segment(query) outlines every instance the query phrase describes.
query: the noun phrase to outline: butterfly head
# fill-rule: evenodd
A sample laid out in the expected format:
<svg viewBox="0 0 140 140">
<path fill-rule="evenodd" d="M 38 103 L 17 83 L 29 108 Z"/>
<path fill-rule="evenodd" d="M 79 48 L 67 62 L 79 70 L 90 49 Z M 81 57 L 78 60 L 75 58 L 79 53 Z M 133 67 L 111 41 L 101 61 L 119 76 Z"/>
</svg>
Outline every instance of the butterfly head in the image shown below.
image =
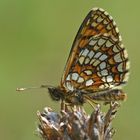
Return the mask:
<svg viewBox="0 0 140 140">
<path fill-rule="evenodd" d="M 62 89 L 61 91 L 59 87 L 54 87 L 50 86 L 49 88 L 48 86 L 48 90 L 52 99 L 56 101 L 58 101 L 64 98 L 63 95 Z"/>
</svg>

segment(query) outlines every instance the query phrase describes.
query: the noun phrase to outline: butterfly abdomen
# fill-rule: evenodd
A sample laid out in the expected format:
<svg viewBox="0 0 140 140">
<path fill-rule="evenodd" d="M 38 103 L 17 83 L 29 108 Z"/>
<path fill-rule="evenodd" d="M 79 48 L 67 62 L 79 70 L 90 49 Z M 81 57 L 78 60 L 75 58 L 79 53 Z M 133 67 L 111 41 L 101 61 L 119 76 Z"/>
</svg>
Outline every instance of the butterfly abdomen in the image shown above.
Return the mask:
<svg viewBox="0 0 140 140">
<path fill-rule="evenodd" d="M 120 89 L 111 89 L 113 90 L 109 90 L 98 92 L 92 95 L 94 96 L 90 97 L 94 100 L 104 101 L 108 101 L 106 102 L 110 101 L 114 101 L 125 100 L 127 97 L 126 93 L 125 93 Z"/>
</svg>

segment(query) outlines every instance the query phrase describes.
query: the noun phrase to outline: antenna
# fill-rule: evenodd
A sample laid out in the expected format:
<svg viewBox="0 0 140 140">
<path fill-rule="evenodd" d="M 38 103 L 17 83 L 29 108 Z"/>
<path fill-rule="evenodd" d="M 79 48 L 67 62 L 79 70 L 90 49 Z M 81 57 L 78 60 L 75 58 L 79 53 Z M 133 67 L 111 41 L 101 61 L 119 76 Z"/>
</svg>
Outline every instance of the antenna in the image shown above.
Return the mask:
<svg viewBox="0 0 140 140">
<path fill-rule="evenodd" d="M 28 87 L 22 88 L 24 87 L 20 88 L 17 88 L 16 91 L 23 91 L 27 90 L 34 89 L 47 88 L 52 86 L 46 85 L 42 85 L 39 87 Z"/>
</svg>

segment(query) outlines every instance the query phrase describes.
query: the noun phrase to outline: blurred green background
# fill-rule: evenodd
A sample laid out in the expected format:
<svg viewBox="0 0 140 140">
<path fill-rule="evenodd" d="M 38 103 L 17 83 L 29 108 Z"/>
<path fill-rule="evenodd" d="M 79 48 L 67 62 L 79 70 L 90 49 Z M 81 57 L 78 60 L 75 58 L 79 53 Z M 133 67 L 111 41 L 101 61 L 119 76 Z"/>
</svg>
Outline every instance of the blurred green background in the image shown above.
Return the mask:
<svg viewBox="0 0 140 140">
<path fill-rule="evenodd" d="M 128 94 L 128 100 L 122 104 L 116 119 L 114 121 L 113 126 L 118 130 L 113 140 L 125 140 L 140 139 L 140 111 L 139 107 L 140 103 L 139 99 L 140 97 L 139 91 L 140 71 L 140 29 L 139 25 L 140 21 L 140 1 L 138 0 L 128 1 L 116 0 L 76 0 L 78 1 L 72 0 L 68 1 L 62 0 L 57 1 L 45 0 L 0 0 L 0 81 L 1 85 L 0 92 L 0 140 L 39 140 L 40 138 L 35 135 L 35 131 L 37 124 L 37 118 L 36 114 L 37 110 L 41 111 L 46 106 L 50 106 L 54 109 L 59 109 L 59 103 L 52 102 L 46 91 L 41 89 L 23 92 L 25 94 L 20 94 L 14 90 L 18 87 L 39 86 L 42 84 L 58 85 L 69 53 L 70 48 L 79 27 L 86 15 L 92 7 L 101 7 L 107 11 L 112 15 L 118 26 L 122 36 L 124 45 L 127 49 L 131 63 L 131 74 L 128 85 L 124 89 Z"/>
</svg>

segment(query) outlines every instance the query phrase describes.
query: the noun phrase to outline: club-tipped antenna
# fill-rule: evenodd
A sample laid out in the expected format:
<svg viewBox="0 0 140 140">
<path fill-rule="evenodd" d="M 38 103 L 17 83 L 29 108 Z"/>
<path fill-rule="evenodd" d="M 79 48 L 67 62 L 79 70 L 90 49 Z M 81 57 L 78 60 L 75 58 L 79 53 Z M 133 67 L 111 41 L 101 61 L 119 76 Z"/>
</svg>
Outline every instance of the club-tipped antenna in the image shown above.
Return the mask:
<svg viewBox="0 0 140 140">
<path fill-rule="evenodd" d="M 17 88 L 16 91 L 22 91 L 34 89 L 47 88 L 52 86 L 46 85 L 42 85 L 39 87 L 27 87 L 23 88 L 25 87 L 19 88 Z"/>
</svg>

